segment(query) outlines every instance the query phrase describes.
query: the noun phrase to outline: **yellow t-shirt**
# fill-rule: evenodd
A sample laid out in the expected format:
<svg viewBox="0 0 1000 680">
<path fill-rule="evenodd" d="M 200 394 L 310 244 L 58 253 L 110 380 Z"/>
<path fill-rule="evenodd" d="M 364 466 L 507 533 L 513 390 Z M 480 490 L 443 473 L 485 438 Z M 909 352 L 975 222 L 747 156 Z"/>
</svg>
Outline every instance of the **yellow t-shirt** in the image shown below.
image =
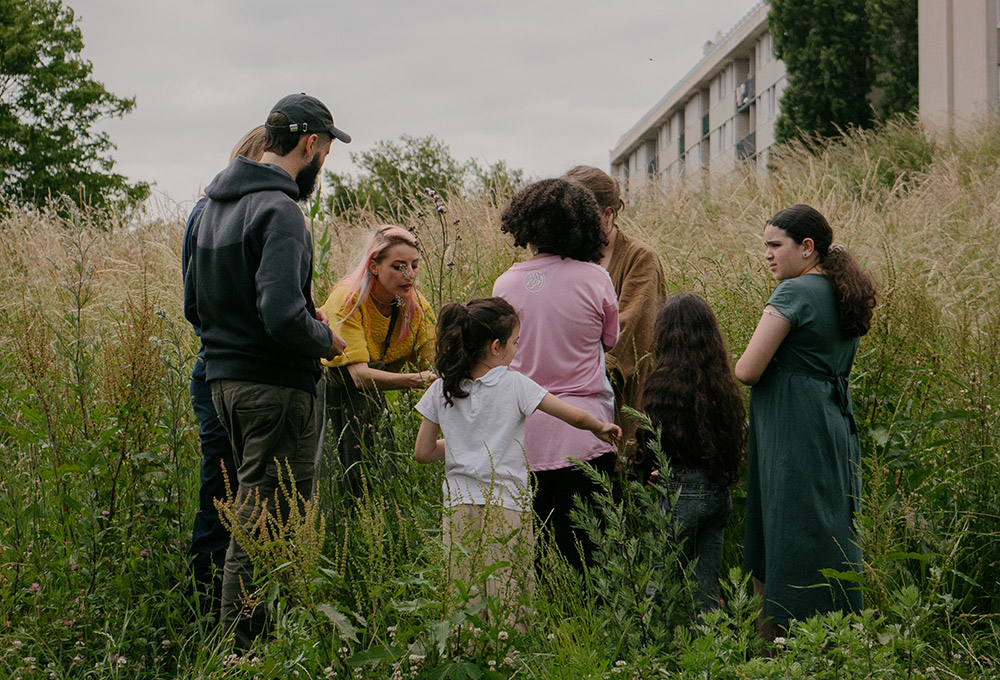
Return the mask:
<svg viewBox="0 0 1000 680">
<path fill-rule="evenodd" d="M 404 323 L 401 317 L 397 319 L 388 348 L 384 355 L 385 339 L 389 329 L 390 318 L 379 312 L 370 297 L 347 318 L 342 318 L 354 305 L 354 299 L 347 300 L 348 286 L 341 285 L 334 288 L 322 308 L 329 318 L 332 330 L 345 340 L 347 347 L 343 354 L 331 361 L 323 360 L 324 365 L 336 367 L 379 360 L 384 361 L 387 370 L 398 372 L 408 363 L 422 369 L 430 368 L 433 364 L 435 351 L 434 314 L 425 298 L 417 292 L 419 307 L 412 324 L 401 338 L 400 332 Z"/>
</svg>

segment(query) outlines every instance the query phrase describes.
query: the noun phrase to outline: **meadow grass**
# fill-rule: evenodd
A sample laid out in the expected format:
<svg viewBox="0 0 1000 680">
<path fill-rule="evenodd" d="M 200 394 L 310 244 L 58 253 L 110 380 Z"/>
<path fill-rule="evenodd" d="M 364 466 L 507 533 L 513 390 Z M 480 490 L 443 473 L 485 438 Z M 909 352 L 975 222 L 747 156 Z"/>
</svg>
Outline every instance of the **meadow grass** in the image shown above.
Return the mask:
<svg viewBox="0 0 1000 680">
<path fill-rule="evenodd" d="M 197 495 L 197 426 L 188 404 L 187 381 L 197 342 L 181 314 L 180 250 L 183 216 L 155 219 L 142 213 L 32 212 L 7 207 L 0 217 L 0 467 L 0 677 L 110 678 L 205 677 L 512 678 L 980 678 L 1000 676 L 1000 573 L 998 407 L 1000 392 L 1000 199 L 1000 120 L 990 120 L 961 137 L 931 140 L 909 123 L 892 123 L 877 131 L 854 132 L 825 145 L 788 147 L 775 155 L 768 175 L 750 170 L 727 178 L 694 177 L 664 193 L 654 187 L 634 190 L 620 224 L 659 251 L 671 291 L 696 291 L 712 304 L 735 358 L 745 346 L 774 283 L 762 262 L 762 229 L 767 216 L 795 202 L 809 203 L 828 216 L 835 233 L 881 283 L 873 329 L 862 341 L 851 383 L 863 450 L 863 582 L 868 610 L 857 616 L 834 614 L 794 623 L 776 658 L 766 658 L 752 631 L 756 607 L 740 564 L 744 491 L 739 483 L 725 549 L 725 609 L 696 621 L 658 489 L 626 484 L 623 503 L 602 502 L 579 517 L 598 543 L 599 566 L 581 577 L 539 545 L 545 575 L 523 602 L 527 627 L 509 627 L 494 601 L 474 597 L 489 574 L 465 588 L 449 583 L 441 541 L 441 467 L 412 463 L 416 393 L 390 394 L 391 447 L 378 453 L 396 460 L 393 476 L 368 480 L 367 493 L 355 504 L 324 490 L 322 521 L 310 507 L 259 548 L 276 634 L 243 657 L 233 656 L 220 631 L 199 615 L 185 556 Z M 413 186 L 414 210 L 405 217 L 425 247 L 419 286 L 433 304 L 488 295 L 495 277 L 521 256 L 498 229 L 503 199 L 438 195 Z M 314 292 L 320 303 L 380 218 L 358 210 L 342 219 L 311 215 L 317 261 Z M 308 555 L 304 569 L 288 565 L 287 555 Z M 645 595 L 650 583 L 660 595 L 655 602 Z"/>
</svg>

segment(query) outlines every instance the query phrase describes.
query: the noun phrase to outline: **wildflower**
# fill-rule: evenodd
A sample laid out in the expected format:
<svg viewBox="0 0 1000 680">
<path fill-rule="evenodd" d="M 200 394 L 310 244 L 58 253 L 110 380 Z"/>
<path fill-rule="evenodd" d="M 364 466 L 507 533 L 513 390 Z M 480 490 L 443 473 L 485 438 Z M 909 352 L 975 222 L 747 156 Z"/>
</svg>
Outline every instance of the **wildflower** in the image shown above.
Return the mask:
<svg viewBox="0 0 1000 680">
<path fill-rule="evenodd" d="M 489 668 L 492 672 L 496 670 L 497 662 L 494 660 L 490 660 L 488 663 Z"/>
<path fill-rule="evenodd" d="M 453 226 L 457 226 L 460 222 L 460 219 L 455 219 L 453 222 Z"/>
<path fill-rule="evenodd" d="M 104 516 L 106 517 L 110 515 L 110 513 L 107 509 L 101 511 L 102 516 Z"/>
<path fill-rule="evenodd" d="M 144 558 L 148 557 L 149 553 L 147 550 L 141 550 L 140 553 L 140 557 Z"/>
<path fill-rule="evenodd" d="M 332 678 L 335 676 L 335 672 L 333 668 L 329 666 L 324 669 L 324 675 L 328 678 Z"/>
<path fill-rule="evenodd" d="M 23 644 L 24 643 L 20 640 L 14 639 L 16 640 L 13 640 L 12 645 L 16 648 L 14 649 L 20 648 Z"/>
<path fill-rule="evenodd" d="M 419 217 L 417 218 L 422 218 L 426 215 L 425 214 L 423 210 L 418 210 L 417 216 Z M 412 231 L 412 226 L 411 229 Z"/>
<path fill-rule="evenodd" d="M 38 592 L 41 590 L 41 586 L 38 582 L 34 582 L 29 586 L 29 590 L 33 592 Z"/>
<path fill-rule="evenodd" d="M 504 630 L 500 630 L 498 634 L 498 639 L 501 641 L 507 641 L 509 636 L 508 632 Z"/>
<path fill-rule="evenodd" d="M 438 204 L 436 207 L 437 212 L 440 214 L 445 214 L 446 210 L 445 206 L 442 204 Z"/>
<path fill-rule="evenodd" d="M 81 655 L 77 654 L 73 659 L 73 661 L 72 661 L 74 665 L 81 663 L 84 659 Z"/>
<path fill-rule="evenodd" d="M 63 622 L 66 627 L 71 627 L 74 625 L 75 621 L 71 619 L 67 619 L 69 620 L 64 620 Z"/>
<path fill-rule="evenodd" d="M 787 642 L 785 637 L 784 637 L 779 636 L 774 638 L 774 644 L 779 647 L 784 648 Z"/>
<path fill-rule="evenodd" d="M 75 563 L 73 563 L 70 565 L 70 569 L 73 571 L 75 571 L 79 569 L 79 565 Z"/>
</svg>

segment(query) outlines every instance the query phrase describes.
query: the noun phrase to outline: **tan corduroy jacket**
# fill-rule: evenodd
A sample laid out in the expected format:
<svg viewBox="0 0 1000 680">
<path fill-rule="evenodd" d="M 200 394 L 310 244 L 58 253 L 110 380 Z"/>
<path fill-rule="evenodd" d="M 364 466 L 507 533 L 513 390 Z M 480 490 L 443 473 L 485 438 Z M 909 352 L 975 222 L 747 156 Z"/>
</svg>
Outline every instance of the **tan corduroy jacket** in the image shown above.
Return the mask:
<svg viewBox="0 0 1000 680">
<path fill-rule="evenodd" d="M 617 227 L 615 245 L 607 269 L 618 297 L 620 330 L 618 343 L 606 355 L 606 363 L 615 398 L 615 421 L 623 430 L 622 445 L 619 449 L 619 457 L 631 456 L 634 449 L 634 437 L 637 427 L 635 422 L 621 413 L 622 404 L 639 410 L 644 380 L 652 366 L 651 351 L 655 318 L 666 297 L 665 275 L 658 255 L 649 245 L 628 236 Z"/>
</svg>

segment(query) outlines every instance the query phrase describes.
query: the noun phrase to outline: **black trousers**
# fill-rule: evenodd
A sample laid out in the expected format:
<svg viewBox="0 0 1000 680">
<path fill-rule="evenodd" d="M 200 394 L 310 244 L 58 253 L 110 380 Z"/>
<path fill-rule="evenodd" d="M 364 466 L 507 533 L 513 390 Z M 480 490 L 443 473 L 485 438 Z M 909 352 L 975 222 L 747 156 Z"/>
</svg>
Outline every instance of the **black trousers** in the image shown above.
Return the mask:
<svg viewBox="0 0 1000 680">
<path fill-rule="evenodd" d="M 592 482 L 575 466 L 534 473 L 535 486 L 533 508 L 538 525 L 537 536 L 544 540 L 553 540 L 559 551 L 573 567 L 582 572 L 583 565 L 591 566 L 594 544 L 584 532 L 574 527 L 569 514 L 574 505 L 574 498 L 580 496 L 585 502 L 600 491 L 600 487 Z M 611 477 L 615 469 L 616 455 L 613 450 L 586 462 L 600 473 Z"/>
</svg>

